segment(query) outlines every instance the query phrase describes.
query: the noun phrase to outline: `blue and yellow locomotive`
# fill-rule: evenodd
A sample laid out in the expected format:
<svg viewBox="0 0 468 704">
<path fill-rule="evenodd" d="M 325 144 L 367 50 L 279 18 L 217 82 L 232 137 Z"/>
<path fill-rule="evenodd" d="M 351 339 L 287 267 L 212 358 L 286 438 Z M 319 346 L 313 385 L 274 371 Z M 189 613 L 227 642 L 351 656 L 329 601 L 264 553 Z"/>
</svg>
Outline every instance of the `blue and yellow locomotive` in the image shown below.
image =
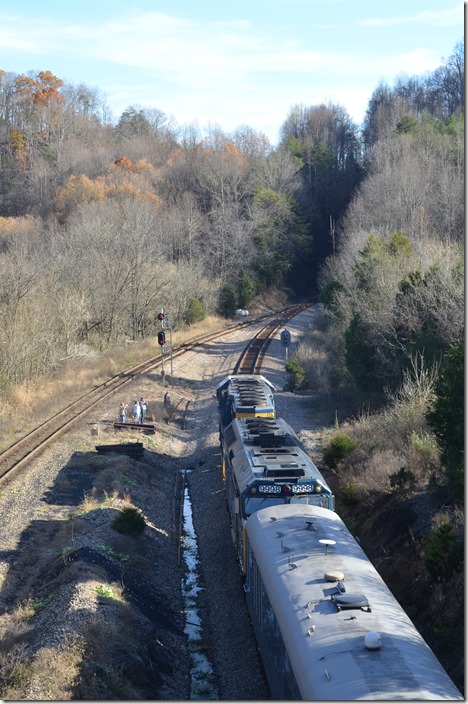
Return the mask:
<svg viewBox="0 0 468 704">
<path fill-rule="evenodd" d="M 222 380 L 217 388 L 217 392 L 220 433 L 220 440 L 222 440 L 225 428 L 236 418 L 275 418 L 275 404 L 274 399 L 275 387 L 264 376 L 256 374 L 240 374 L 238 375 L 229 375 Z"/>
<path fill-rule="evenodd" d="M 334 496 L 322 475 L 306 452 L 292 428 L 282 418 L 235 418 L 224 430 L 222 454 L 224 466 L 226 497 L 230 515 L 232 535 L 242 572 L 245 572 L 245 525 L 250 515 L 263 508 L 280 504 L 308 504 L 334 510 Z"/>
</svg>

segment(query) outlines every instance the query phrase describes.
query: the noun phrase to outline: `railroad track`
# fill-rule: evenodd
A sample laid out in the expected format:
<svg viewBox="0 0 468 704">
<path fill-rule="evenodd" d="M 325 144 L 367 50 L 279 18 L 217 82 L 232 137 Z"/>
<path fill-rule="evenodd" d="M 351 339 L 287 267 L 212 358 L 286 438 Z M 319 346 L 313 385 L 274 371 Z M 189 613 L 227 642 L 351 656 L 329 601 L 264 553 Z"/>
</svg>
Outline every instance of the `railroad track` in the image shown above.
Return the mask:
<svg viewBox="0 0 468 704">
<path fill-rule="evenodd" d="M 21 438 L 0 454 L 0 481 L 4 480 L 31 460 L 99 403 L 139 376 L 162 365 L 162 355 L 157 355 L 111 378 L 88 392 L 67 406 L 58 413 Z M 235 373 L 253 373 L 253 370 L 261 365 L 261 361 L 274 332 L 289 319 L 311 304 L 305 304 L 286 308 L 279 312 L 250 342 L 236 366 Z M 269 318 L 272 314 L 265 314 L 253 320 L 237 323 L 212 333 L 187 341 L 172 351 L 173 358 L 183 355 L 197 346 L 218 338 L 231 331 L 250 326 L 262 319 Z"/>
<path fill-rule="evenodd" d="M 245 349 L 234 368 L 234 374 L 252 374 L 261 373 L 261 366 L 269 345 L 276 331 L 288 321 L 292 317 L 308 307 L 310 307 L 310 303 L 306 304 L 300 304 L 291 307 L 283 311 L 263 328 L 256 335 Z"/>
</svg>

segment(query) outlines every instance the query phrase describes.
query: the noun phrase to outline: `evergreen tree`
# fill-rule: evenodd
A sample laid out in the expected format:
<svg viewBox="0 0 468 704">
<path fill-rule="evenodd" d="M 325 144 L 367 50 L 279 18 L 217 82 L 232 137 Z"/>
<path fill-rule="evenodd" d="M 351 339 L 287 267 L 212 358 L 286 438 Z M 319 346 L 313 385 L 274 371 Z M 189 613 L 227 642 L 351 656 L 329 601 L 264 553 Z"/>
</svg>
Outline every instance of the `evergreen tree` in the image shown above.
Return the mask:
<svg viewBox="0 0 468 704">
<path fill-rule="evenodd" d="M 450 487 L 456 499 L 463 499 L 464 493 L 464 336 L 448 350 L 444 357 L 435 389 L 436 393 L 435 401 L 427 414 L 427 420 L 432 427 L 442 449 L 442 460 L 445 467 Z"/>
</svg>

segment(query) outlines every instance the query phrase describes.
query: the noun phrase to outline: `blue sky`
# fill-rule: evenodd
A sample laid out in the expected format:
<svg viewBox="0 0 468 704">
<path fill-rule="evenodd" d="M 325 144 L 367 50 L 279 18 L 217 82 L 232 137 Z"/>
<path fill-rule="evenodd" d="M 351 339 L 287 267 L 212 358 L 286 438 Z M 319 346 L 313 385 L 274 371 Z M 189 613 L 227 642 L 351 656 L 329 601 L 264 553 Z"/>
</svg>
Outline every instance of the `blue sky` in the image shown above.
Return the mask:
<svg viewBox="0 0 468 704">
<path fill-rule="evenodd" d="M 102 92 L 115 119 L 129 106 L 155 107 L 174 117 L 179 125 L 195 123 L 201 130 L 216 126 L 229 133 L 243 124 L 267 135 L 273 144 L 277 143 L 279 131 L 294 104 L 309 106 L 332 102 L 343 106 L 358 125 L 363 121 L 368 100 L 381 80 L 391 86 L 398 75 L 422 75 L 432 71 L 451 55 L 456 43 L 464 38 L 464 3 L 460 0 L 394 0 L 390 2 L 354 0 L 242 0 L 231 3 L 209 0 L 82 0 L 73 3 L 66 0 L 22 0 L 0 5 L 0 69 L 18 74 L 47 69 L 63 80 L 75 84 L 83 83 Z"/>
</svg>

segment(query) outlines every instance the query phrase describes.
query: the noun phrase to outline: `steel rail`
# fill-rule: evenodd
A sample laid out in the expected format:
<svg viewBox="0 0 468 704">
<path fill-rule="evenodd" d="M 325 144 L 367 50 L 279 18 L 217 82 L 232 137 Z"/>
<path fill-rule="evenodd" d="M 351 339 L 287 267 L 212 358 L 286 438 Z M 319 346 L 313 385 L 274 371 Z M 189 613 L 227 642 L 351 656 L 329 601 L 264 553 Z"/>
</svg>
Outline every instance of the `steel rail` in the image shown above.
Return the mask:
<svg viewBox="0 0 468 704">
<path fill-rule="evenodd" d="M 139 376 L 162 365 L 162 355 L 157 355 L 114 376 L 87 392 L 19 439 L 0 454 L 0 481 L 13 475 L 13 470 L 18 470 L 42 451 L 99 403 Z M 257 345 L 258 351 L 249 357 L 258 360 L 263 348 L 264 353 L 274 331 L 288 319 L 310 305 L 310 303 L 299 306 L 290 306 L 276 313 L 267 313 L 250 320 L 237 323 L 205 335 L 197 337 L 180 344 L 172 353 L 172 358 L 180 356 L 200 345 L 216 339 L 230 332 L 250 326 L 274 315 L 274 320 L 269 322 L 250 342 L 243 354 L 244 358 L 250 345 Z M 263 330 L 269 331 L 262 336 Z"/>
<path fill-rule="evenodd" d="M 299 304 L 281 312 L 276 318 L 260 330 L 243 352 L 235 366 L 234 371 L 235 374 L 256 374 L 260 373 L 263 360 L 269 345 L 272 340 L 274 335 L 279 329 L 283 325 L 292 317 L 308 307 L 310 307 L 310 303 L 305 304 Z"/>
</svg>

